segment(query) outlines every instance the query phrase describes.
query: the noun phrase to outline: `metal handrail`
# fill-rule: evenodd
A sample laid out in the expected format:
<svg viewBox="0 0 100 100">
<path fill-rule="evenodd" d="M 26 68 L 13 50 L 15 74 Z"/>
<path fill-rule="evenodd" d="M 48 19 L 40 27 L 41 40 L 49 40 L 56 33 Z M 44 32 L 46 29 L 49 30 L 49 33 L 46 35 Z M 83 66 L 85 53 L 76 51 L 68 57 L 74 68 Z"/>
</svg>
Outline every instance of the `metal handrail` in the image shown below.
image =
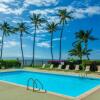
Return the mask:
<svg viewBox="0 0 100 100">
<path fill-rule="evenodd" d="M 37 81 L 41 86 L 42 91 L 44 88 L 43 84 L 37 79 L 29 78 L 27 84 L 27 90 L 29 90 L 29 82 L 32 81 L 33 83 L 33 92 L 36 84 L 36 89 L 38 85 L 37 86 Z M 40 87 L 39 90 L 40 92 Z M 46 90 L 45 91 L 46 93 Z"/>
<path fill-rule="evenodd" d="M 34 79 L 33 78 L 29 78 L 27 84 L 27 90 L 29 90 L 29 82 L 32 81 L 33 83 L 33 92 L 34 90 L 35 84 L 37 88 L 37 85 Z"/>
<path fill-rule="evenodd" d="M 38 82 L 41 86 L 42 91 L 44 88 L 43 84 L 37 79 L 35 79 L 35 82 Z M 39 88 L 39 90 L 40 90 L 40 89 Z"/>
</svg>

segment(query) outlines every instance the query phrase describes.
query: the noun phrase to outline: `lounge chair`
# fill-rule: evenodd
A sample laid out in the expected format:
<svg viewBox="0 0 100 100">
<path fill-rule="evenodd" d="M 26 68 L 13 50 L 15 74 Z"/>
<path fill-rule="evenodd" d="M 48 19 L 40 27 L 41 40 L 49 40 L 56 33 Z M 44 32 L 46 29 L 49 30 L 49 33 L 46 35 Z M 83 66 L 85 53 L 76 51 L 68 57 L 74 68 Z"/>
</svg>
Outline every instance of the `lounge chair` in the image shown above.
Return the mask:
<svg viewBox="0 0 100 100">
<path fill-rule="evenodd" d="M 85 71 L 85 72 L 89 72 L 90 70 L 90 66 L 86 66 Z"/>
<path fill-rule="evenodd" d="M 50 69 L 53 69 L 53 64 L 51 64 L 50 67 Z"/>
<path fill-rule="evenodd" d="M 96 69 L 98 69 L 97 72 L 100 72 L 100 65 L 96 67 L 98 68 Z"/>
<path fill-rule="evenodd" d="M 65 70 L 69 70 L 69 65 L 66 65 Z"/>
<path fill-rule="evenodd" d="M 76 65 L 75 67 L 75 71 L 79 71 L 79 65 Z"/>
<path fill-rule="evenodd" d="M 56 69 L 61 69 L 62 68 L 62 64 L 59 64 L 58 68 Z"/>
<path fill-rule="evenodd" d="M 42 67 L 42 69 L 44 69 L 46 65 L 47 64 L 43 64 Z"/>
<path fill-rule="evenodd" d="M 85 71 L 85 73 L 84 78 L 86 76 L 87 78 L 87 74 L 90 70 L 90 66 L 86 66 Z"/>
</svg>

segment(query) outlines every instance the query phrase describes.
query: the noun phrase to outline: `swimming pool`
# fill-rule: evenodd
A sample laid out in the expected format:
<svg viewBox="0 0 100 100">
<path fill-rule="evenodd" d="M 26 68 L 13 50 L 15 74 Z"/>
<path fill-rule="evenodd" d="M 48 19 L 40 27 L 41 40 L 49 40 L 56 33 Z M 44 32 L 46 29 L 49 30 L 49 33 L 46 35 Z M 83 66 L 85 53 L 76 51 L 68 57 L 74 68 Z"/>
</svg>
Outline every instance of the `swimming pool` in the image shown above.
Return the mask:
<svg viewBox="0 0 100 100">
<path fill-rule="evenodd" d="M 75 97 L 79 96 L 84 93 L 99 85 L 100 85 L 100 79 L 88 78 L 82 78 L 77 76 L 63 75 L 54 74 L 44 73 L 37 72 L 23 71 L 14 71 L 12 72 L 0 72 L 0 79 L 1 81 L 5 81 L 15 83 L 21 85 L 27 86 L 27 82 L 29 78 L 38 79 L 44 86 L 44 90 L 45 88 L 48 92 L 49 91 L 60 94 L 67 96 L 70 96 Z M 32 84 L 29 85 L 32 86 Z"/>
</svg>

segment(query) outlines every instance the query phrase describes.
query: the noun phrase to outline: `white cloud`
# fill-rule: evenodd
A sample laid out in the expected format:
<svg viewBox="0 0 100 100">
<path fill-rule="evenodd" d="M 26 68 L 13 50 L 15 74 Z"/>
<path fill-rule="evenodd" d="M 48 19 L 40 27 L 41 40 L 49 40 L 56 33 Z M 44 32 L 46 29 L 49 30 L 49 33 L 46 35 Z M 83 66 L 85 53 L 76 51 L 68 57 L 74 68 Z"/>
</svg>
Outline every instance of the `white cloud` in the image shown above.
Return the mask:
<svg viewBox="0 0 100 100">
<path fill-rule="evenodd" d="M 18 6 L 14 8 L 10 8 L 12 7 L 8 5 L 12 3 L 12 5 L 15 4 L 17 4 L 16 0 L 0 0 L 0 12 L 4 14 L 9 14 L 20 15 L 25 11 L 27 6 L 26 6 L 24 3 L 22 7 L 20 7 L 17 5 Z"/>
<path fill-rule="evenodd" d="M 58 10 L 61 9 L 67 9 L 69 11 L 73 11 L 73 12 L 72 16 L 76 19 L 80 19 L 85 18 L 91 16 L 100 14 L 100 6 L 89 6 L 85 8 L 76 8 L 72 6 L 66 6 L 68 7 L 62 6 L 58 7 L 57 7 L 53 9 L 48 9 L 36 10 L 30 11 L 30 15 L 31 14 L 34 12 L 35 13 L 39 13 L 43 15 L 48 18 L 49 22 L 51 19 L 51 21 L 55 21 L 58 22 L 59 20 L 59 18 L 54 14 L 57 14 Z M 51 14 L 54 16 L 49 15 Z"/>
<path fill-rule="evenodd" d="M 85 8 L 77 8 L 72 6 L 69 6 L 65 7 L 57 7 L 56 10 L 61 9 L 67 9 L 69 11 L 73 11 L 73 12 L 72 16 L 77 19 L 85 18 L 86 17 L 100 14 L 100 6 L 89 6 Z"/>
<path fill-rule="evenodd" d="M 91 6 L 89 7 L 87 7 L 89 8 L 85 10 L 85 14 L 86 13 L 89 15 L 100 14 L 100 6 L 92 6 L 94 7 Z"/>
<path fill-rule="evenodd" d="M 8 41 L 4 42 L 4 48 L 7 48 L 18 47 L 20 46 L 20 42 L 14 41 Z M 25 43 L 24 45 L 23 43 L 23 47 L 26 47 Z"/>
<path fill-rule="evenodd" d="M 83 8 L 76 8 L 78 9 L 74 8 L 75 12 L 73 15 L 74 17 L 79 18 L 84 18 L 90 16 L 96 15 L 100 14 L 100 6 L 89 6 L 91 7 Z"/>
<path fill-rule="evenodd" d="M 14 0 L 0 0 L 0 3 L 10 3 L 16 1 Z"/>
<path fill-rule="evenodd" d="M 9 48 L 14 47 L 19 45 L 19 42 L 13 41 L 6 41 L 8 42 L 4 42 L 4 48 Z"/>
<path fill-rule="evenodd" d="M 38 47 L 50 48 L 50 43 L 47 41 L 38 43 L 37 44 Z"/>
<path fill-rule="evenodd" d="M 54 38 L 53 41 L 59 41 L 61 39 L 59 38 Z M 62 40 L 66 40 L 65 36 L 64 38 L 63 36 Z"/>
<path fill-rule="evenodd" d="M 59 0 L 25 0 L 25 3 L 30 5 L 41 6 L 45 6 L 56 5 L 57 4 Z"/>
<path fill-rule="evenodd" d="M 8 7 L 7 5 L 0 3 L 0 12 L 6 12 Z"/>
<path fill-rule="evenodd" d="M 59 41 L 61 39 L 59 38 L 54 38 L 53 41 Z"/>
<path fill-rule="evenodd" d="M 52 9 L 47 9 L 41 10 L 40 9 L 36 10 L 30 11 L 30 14 L 34 13 L 39 14 L 46 15 L 56 12 Z"/>
<path fill-rule="evenodd" d="M 27 9 L 23 7 L 22 8 L 14 9 L 8 9 L 8 14 L 12 14 L 11 13 L 16 15 L 20 15 Z"/>
</svg>

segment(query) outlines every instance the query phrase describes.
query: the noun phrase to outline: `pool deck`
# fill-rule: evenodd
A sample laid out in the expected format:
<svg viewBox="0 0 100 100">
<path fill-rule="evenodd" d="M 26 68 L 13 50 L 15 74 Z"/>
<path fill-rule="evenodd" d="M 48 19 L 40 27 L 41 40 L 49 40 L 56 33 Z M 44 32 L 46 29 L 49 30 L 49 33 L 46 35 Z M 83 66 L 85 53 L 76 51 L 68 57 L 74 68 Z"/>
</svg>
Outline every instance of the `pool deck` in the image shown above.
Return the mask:
<svg viewBox="0 0 100 100">
<path fill-rule="evenodd" d="M 80 98 L 76 99 L 70 99 L 69 97 L 67 98 L 66 96 L 66 98 L 62 96 L 54 95 L 56 94 L 44 93 L 32 92 L 32 90 L 28 91 L 27 92 L 26 88 L 10 84 L 2 82 L 0 82 L 0 100 L 9 100 L 7 99 L 12 100 L 34 100 L 32 99 L 37 100 L 50 100 L 48 99 L 52 100 L 100 100 L 100 88 L 99 88 L 94 91 L 91 92 L 93 93 L 86 95 L 88 96 L 85 96 L 81 99 Z M 66 75 L 66 74 L 71 75 L 79 75 L 79 73 L 72 72 L 58 71 L 54 70 L 56 71 L 44 70 L 29 68 L 24 68 L 26 69 L 22 69 L 25 70 L 37 72 L 46 72 L 59 74 Z M 100 78 L 100 75 L 97 73 L 92 73 L 87 76 L 94 77 Z M 0 72 L 11 71 L 15 71 L 15 69 L 10 69 L 6 70 L 0 70 Z"/>
</svg>

